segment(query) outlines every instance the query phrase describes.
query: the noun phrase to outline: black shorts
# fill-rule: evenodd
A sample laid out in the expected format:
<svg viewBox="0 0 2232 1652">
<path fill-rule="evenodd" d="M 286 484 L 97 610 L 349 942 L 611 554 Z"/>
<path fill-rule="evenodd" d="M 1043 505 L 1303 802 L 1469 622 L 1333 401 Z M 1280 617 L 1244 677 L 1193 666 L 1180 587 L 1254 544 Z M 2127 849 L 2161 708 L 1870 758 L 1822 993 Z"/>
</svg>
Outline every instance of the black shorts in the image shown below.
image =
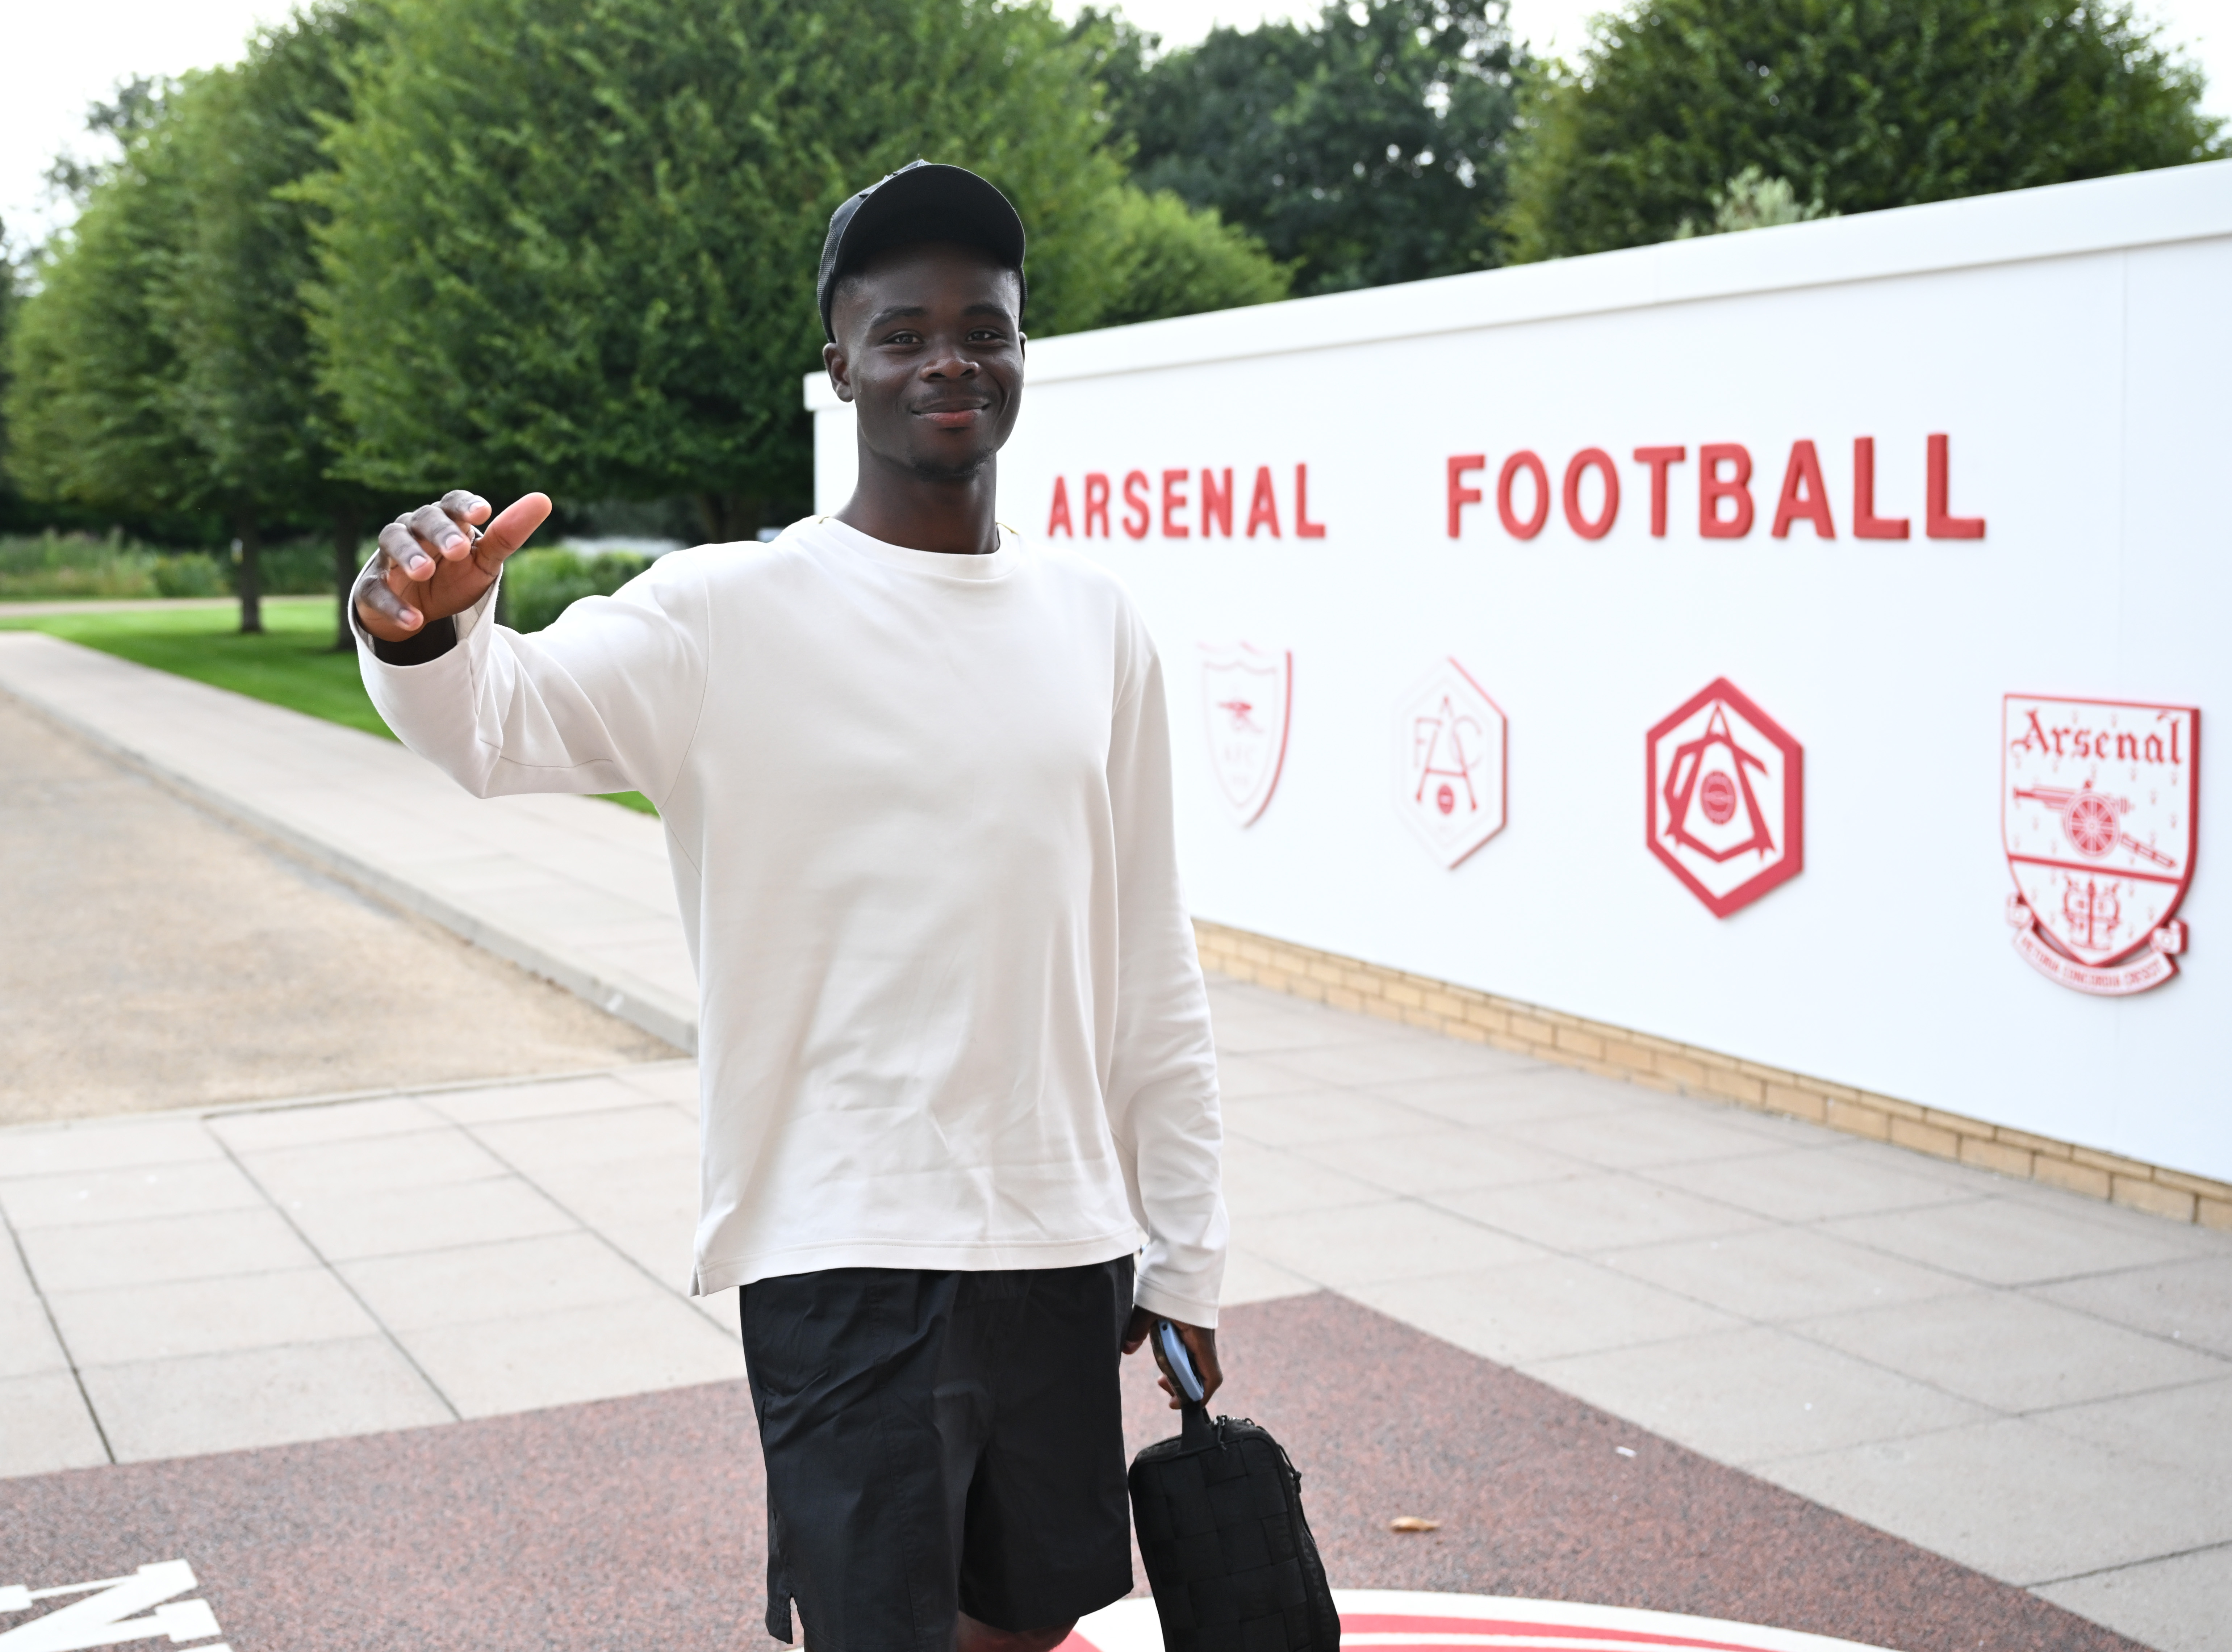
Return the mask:
<svg viewBox="0 0 2232 1652">
<path fill-rule="evenodd" d="M 965 1272 L 846 1268 L 762 1279 L 741 1290 L 743 1342 L 766 1462 L 769 1508 L 769 1632 L 789 1642 L 791 1601 L 799 1603 L 810 1652 L 951 1652 L 958 1611 L 1001 1629 L 1026 1630 L 1061 1625 L 1127 1594 L 1132 1584 L 1118 1360 L 1132 1302 L 1132 1262 L 1130 1258 L 1062 1269 Z"/>
</svg>

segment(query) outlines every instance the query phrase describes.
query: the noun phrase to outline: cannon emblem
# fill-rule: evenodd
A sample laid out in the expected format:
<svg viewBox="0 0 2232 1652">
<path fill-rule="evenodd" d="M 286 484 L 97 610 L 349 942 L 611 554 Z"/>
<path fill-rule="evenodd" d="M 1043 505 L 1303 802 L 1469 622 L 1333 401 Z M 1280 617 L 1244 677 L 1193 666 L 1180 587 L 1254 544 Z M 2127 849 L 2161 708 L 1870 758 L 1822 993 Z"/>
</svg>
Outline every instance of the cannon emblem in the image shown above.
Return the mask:
<svg viewBox="0 0 2232 1652">
<path fill-rule="evenodd" d="M 2199 716 L 2196 708 L 2009 695 L 2003 703 L 2003 845 L 2016 888 L 2007 910 L 2018 951 L 2045 975 L 2079 991 L 2118 996 L 2157 986 L 2177 974 L 2175 957 L 2185 949 L 2185 927 L 2174 917 L 2191 878 Z"/>
</svg>

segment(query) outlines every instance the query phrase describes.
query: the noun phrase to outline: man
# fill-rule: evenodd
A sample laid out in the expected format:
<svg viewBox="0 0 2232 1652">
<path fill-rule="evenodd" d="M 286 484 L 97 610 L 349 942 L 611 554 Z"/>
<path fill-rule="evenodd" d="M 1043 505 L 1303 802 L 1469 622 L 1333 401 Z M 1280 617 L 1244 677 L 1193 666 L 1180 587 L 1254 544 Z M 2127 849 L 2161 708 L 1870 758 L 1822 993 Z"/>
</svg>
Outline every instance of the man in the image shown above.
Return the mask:
<svg viewBox="0 0 2232 1652">
<path fill-rule="evenodd" d="M 827 373 L 858 415 L 859 486 L 841 512 L 795 524 L 772 544 L 674 553 L 611 599 L 587 599 L 532 638 L 496 626 L 490 613 L 501 566 L 551 508 L 532 493 L 490 521 L 486 502 L 457 491 L 386 528 L 354 599 L 366 685 L 396 734 L 476 793 L 642 791 L 659 806 L 700 985 L 704 1133 L 695 1291 L 736 1286 L 770 1491 L 769 1631 L 788 1640 L 794 1598 L 814 1652 L 1044 1652 L 1132 1584 L 1116 1361 L 1171 1318 L 1212 1390 L 1219 1381 L 1214 1327 L 1225 1241 L 1214 1060 L 1206 1002 L 1174 866 L 1165 696 L 1153 645 L 1121 588 L 1090 562 L 1024 545 L 994 520 L 996 462 L 1022 405 L 1024 230 L 1003 195 L 965 170 L 916 163 L 845 203 L 833 218 L 819 276 Z"/>
</svg>

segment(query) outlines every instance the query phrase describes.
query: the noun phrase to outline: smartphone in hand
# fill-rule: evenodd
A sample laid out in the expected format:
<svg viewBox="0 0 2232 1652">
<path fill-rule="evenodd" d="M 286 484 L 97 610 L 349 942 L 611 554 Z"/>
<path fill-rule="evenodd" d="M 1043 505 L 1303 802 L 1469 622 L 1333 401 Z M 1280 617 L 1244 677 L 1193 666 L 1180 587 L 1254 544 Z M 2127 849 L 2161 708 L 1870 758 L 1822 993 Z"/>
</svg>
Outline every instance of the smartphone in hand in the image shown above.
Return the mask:
<svg viewBox="0 0 2232 1652">
<path fill-rule="evenodd" d="M 1160 1350 L 1182 1398 L 1190 1403 L 1201 1404 L 1204 1398 L 1204 1390 L 1185 1344 L 1173 1325 L 1166 1319 L 1158 1319 L 1155 1331 Z"/>
</svg>

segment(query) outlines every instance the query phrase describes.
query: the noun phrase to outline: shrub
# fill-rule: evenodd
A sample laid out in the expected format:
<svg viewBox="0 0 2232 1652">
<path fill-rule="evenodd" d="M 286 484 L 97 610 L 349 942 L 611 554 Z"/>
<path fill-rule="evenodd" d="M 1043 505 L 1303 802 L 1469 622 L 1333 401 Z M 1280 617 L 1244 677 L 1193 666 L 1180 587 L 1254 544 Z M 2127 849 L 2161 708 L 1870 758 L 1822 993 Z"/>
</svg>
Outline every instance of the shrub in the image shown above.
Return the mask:
<svg viewBox="0 0 2232 1652">
<path fill-rule="evenodd" d="M 0 599 L 21 600 L 149 597 L 158 594 L 153 577 L 157 557 L 146 548 L 117 536 L 99 539 L 86 534 L 50 534 L 0 539 Z"/>
<path fill-rule="evenodd" d="M 0 537 L 0 600 L 215 597 L 232 594 L 236 589 L 236 567 L 226 551 L 159 554 L 119 534 L 105 537 L 51 532 L 35 536 Z M 320 541 L 302 541 L 265 547 L 261 555 L 262 588 L 268 595 L 324 594 L 334 589 L 330 547 Z"/>
<path fill-rule="evenodd" d="M 201 553 L 157 556 L 152 573 L 155 593 L 166 598 L 204 598 L 230 594 L 231 584 L 214 557 Z"/>
<path fill-rule="evenodd" d="M 649 566 L 650 558 L 639 554 L 613 551 L 586 555 L 564 547 L 517 553 L 506 563 L 504 597 L 509 624 L 521 632 L 540 631 L 553 622 L 575 600 L 588 595 L 610 594 Z"/>
<path fill-rule="evenodd" d="M 261 589 L 265 595 L 325 594 L 334 589 L 332 546 L 325 541 L 307 540 L 263 546 L 260 558 Z"/>
</svg>

